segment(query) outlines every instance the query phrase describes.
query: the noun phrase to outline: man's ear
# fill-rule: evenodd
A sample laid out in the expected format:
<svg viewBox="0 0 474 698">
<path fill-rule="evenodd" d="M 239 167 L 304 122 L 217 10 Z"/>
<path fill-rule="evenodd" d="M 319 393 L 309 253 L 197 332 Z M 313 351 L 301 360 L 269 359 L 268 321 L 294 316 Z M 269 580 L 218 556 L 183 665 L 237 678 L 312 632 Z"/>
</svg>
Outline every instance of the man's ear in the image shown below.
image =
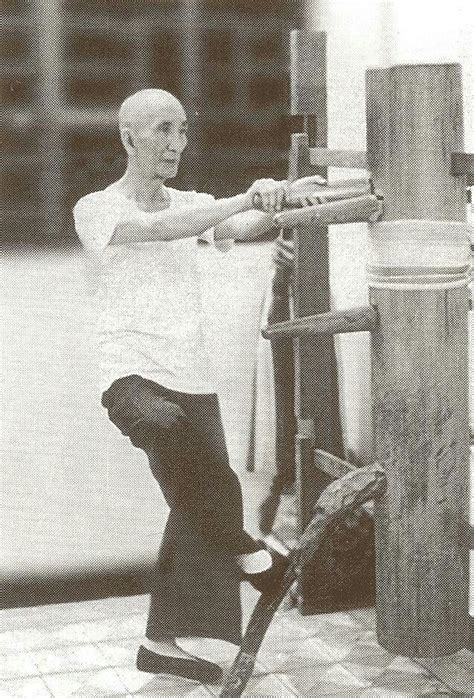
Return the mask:
<svg viewBox="0 0 474 698">
<path fill-rule="evenodd" d="M 134 150 L 134 141 L 133 136 L 129 128 L 124 128 L 120 130 L 121 140 L 124 147 L 128 154 L 132 154 Z"/>
</svg>

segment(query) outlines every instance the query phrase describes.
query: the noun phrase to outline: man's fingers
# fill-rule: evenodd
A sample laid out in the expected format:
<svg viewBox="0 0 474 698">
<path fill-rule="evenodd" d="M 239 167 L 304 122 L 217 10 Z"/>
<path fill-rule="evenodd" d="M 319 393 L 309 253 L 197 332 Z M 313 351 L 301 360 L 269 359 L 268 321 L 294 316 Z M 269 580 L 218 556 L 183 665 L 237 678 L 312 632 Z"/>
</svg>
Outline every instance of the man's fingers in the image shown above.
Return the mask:
<svg viewBox="0 0 474 698">
<path fill-rule="evenodd" d="M 319 175 L 311 175 L 313 176 L 304 177 L 294 181 L 292 184 L 292 187 L 297 188 L 307 187 L 312 185 L 316 185 L 323 186 L 327 185 L 327 180 Z"/>
<path fill-rule="evenodd" d="M 269 212 L 273 210 L 271 206 L 271 193 L 267 191 L 266 191 L 262 193 L 263 207 L 264 212 Z"/>
<path fill-rule="evenodd" d="M 276 203 L 275 209 L 277 212 L 282 210 L 286 196 L 286 189 L 283 187 L 281 187 L 277 190 Z"/>
</svg>

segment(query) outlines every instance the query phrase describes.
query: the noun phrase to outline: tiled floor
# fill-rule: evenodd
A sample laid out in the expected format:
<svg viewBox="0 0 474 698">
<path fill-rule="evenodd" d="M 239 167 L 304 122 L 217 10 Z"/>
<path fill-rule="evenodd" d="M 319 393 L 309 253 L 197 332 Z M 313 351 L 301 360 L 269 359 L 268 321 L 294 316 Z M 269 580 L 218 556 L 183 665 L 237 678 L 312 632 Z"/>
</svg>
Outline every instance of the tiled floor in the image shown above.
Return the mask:
<svg viewBox="0 0 474 698">
<path fill-rule="evenodd" d="M 201 686 L 194 682 L 139 672 L 134 667 L 136 651 L 144 628 L 147 608 L 147 596 L 137 596 L 79 603 L 4 611 L 0 647 L 1 697 L 50 698 L 147 695 L 152 696 L 219 696 L 220 686 Z M 374 609 L 303 617 L 294 609 L 282 606 L 269 629 L 258 656 L 258 664 L 243 696 L 387 696 L 455 695 L 469 696 L 474 694 L 474 655 L 466 649 L 448 658 L 411 661 L 388 653 L 377 644 L 374 631 L 375 619 Z M 233 645 L 209 641 L 197 648 L 190 642 L 184 647 L 218 663 L 229 669 L 237 650 Z M 257 597 L 253 589 L 243 589 L 244 612 L 247 620 Z"/>
</svg>

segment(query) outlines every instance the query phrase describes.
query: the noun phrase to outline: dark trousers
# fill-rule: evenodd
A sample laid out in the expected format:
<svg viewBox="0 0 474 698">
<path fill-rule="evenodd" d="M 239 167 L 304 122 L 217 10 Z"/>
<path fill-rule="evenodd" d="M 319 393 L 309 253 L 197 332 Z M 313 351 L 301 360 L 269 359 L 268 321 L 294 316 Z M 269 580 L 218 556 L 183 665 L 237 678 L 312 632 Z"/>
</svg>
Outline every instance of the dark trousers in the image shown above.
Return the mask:
<svg viewBox="0 0 474 698">
<path fill-rule="evenodd" d="M 201 636 L 222 639 L 239 644 L 241 639 L 241 617 L 239 569 L 235 560 L 236 555 L 255 551 L 260 546 L 243 530 L 243 508 L 240 482 L 230 467 L 218 402 L 217 394 L 195 395 L 172 391 L 137 375 L 117 379 L 102 396 L 102 404 L 107 408 L 110 419 L 135 446 L 144 450 L 147 455 L 152 473 L 159 484 L 170 510 L 151 584 L 151 601 L 146 633 L 149 639 L 158 640 L 168 637 Z M 188 420 L 164 429 L 160 418 L 160 398 L 180 405 Z"/>
</svg>

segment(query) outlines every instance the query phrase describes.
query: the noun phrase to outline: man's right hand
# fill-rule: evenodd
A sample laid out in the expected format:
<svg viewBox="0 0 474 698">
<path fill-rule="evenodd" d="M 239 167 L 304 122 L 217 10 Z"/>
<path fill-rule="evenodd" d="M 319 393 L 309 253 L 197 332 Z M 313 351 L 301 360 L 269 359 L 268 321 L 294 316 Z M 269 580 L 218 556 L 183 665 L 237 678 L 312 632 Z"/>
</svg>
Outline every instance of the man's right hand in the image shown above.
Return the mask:
<svg viewBox="0 0 474 698">
<path fill-rule="evenodd" d="M 246 196 L 248 200 L 249 208 L 252 208 L 269 213 L 275 213 L 281 211 L 286 198 L 288 197 L 288 183 L 286 180 L 278 181 L 269 178 L 267 179 L 260 179 L 255 181 L 246 193 Z"/>
</svg>

